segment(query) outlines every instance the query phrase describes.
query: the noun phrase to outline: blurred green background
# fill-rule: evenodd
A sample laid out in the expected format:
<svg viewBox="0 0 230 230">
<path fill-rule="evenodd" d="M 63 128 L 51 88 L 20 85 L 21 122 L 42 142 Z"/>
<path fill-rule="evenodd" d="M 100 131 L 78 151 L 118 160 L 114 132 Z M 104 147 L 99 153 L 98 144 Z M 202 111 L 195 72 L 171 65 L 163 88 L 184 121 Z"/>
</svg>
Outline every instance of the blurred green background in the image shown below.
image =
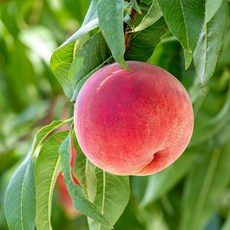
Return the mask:
<svg viewBox="0 0 230 230">
<path fill-rule="evenodd" d="M 228 25 L 223 48 L 214 76 L 205 89 L 201 89 L 193 65 L 185 72 L 184 67 L 183 51 L 178 41 L 165 42 L 167 38 L 159 44 L 149 62 L 161 66 L 169 71 L 181 81 L 189 92 L 193 103 L 195 116 L 195 126 L 193 138 L 182 159 L 168 170 L 150 177 L 131 177 L 131 183 L 132 189 L 130 202 L 124 213 L 114 228 L 120 230 L 155 230 L 180 229 L 187 230 L 185 226 L 191 222 L 196 230 L 203 229 L 207 230 L 230 229 L 230 116 L 230 31 Z M 49 61 L 53 51 L 80 27 L 90 2 L 89 0 L 28 0 L 20 1 L 0 0 L 0 230 L 7 229 L 3 205 L 4 192 L 10 177 L 15 169 L 26 155 L 34 134 L 38 129 L 56 119 L 64 119 L 72 116 L 72 106 L 65 97 L 61 88 L 50 70 Z M 52 220 L 54 230 L 88 229 L 85 216 L 70 217 L 61 206 L 55 190 L 54 196 Z"/>
</svg>

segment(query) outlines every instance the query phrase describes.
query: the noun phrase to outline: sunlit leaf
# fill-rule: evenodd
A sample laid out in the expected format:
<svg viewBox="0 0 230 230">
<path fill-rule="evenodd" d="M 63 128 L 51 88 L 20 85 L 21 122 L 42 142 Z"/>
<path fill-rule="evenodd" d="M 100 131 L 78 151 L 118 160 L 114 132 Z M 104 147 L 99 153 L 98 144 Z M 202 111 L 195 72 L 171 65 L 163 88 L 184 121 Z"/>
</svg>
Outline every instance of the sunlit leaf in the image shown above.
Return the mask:
<svg viewBox="0 0 230 230">
<path fill-rule="evenodd" d="M 73 93 L 74 87 L 73 79 L 69 76 L 69 70 L 73 61 L 75 58 L 75 54 L 79 44 L 79 39 L 83 37 L 85 35 L 90 31 L 94 29 L 98 26 L 98 19 L 96 18 L 84 25 L 73 35 L 60 47 L 54 52 L 51 58 L 51 68 L 55 76 L 61 85 L 67 97 L 71 98 Z"/>
<path fill-rule="evenodd" d="M 96 172 L 97 174 L 97 194 L 95 198 L 94 203 L 105 216 L 109 221 L 113 226 L 123 212 L 129 200 L 129 178 L 127 177 L 118 176 L 112 175 L 101 170 L 97 168 Z M 89 219 L 89 225 L 91 230 L 109 230 L 110 228 Z"/>
<path fill-rule="evenodd" d="M 58 133 L 52 136 L 42 147 L 39 153 L 34 169 L 35 184 L 36 196 L 36 228 L 39 230 L 52 229 L 51 221 L 52 203 L 53 190 L 57 177 L 61 170 L 60 160 L 60 156 L 58 150 L 62 142 L 65 138 L 69 132 L 65 132 L 63 133 Z"/>
<path fill-rule="evenodd" d="M 14 230 L 22 229 L 26 229 L 30 230 L 34 229 L 35 221 L 35 194 L 34 179 L 32 161 L 30 158 L 26 158 L 26 159 L 15 172 L 10 181 L 6 190 L 4 203 L 5 209 L 5 213 L 9 229 L 16 229 Z"/>
<path fill-rule="evenodd" d="M 52 131 L 65 124 L 72 121 L 72 118 L 68 119 L 64 121 L 52 121 L 50 124 L 43 127 L 37 132 L 34 138 L 32 146 L 32 153 L 33 155 L 36 150 L 36 149 L 42 142 Z"/>
<path fill-rule="evenodd" d="M 224 0 L 207 0 L 206 3 L 206 8 L 205 23 L 208 23 L 212 18 L 218 10 L 222 4 L 223 1 L 226 1 Z"/>
<path fill-rule="evenodd" d="M 38 147 L 42 142 L 53 130 L 70 121 L 72 119 L 64 121 L 55 121 L 48 125 L 40 129 L 36 134 L 33 141 L 32 147 L 28 153 L 27 157 L 24 161 L 15 172 L 10 181 L 8 185 L 6 194 L 5 199 L 5 212 L 9 228 L 12 229 L 33 229 L 35 221 L 35 191 L 33 171 L 32 161 L 32 157 Z M 14 202 L 11 201 L 14 200 Z M 14 210 L 14 212 L 11 211 Z"/>
<path fill-rule="evenodd" d="M 84 20 L 82 24 L 83 25 L 85 25 L 94 19 L 97 18 L 97 6 L 98 0 L 91 0 L 91 2 L 86 15 L 85 16 Z"/>
</svg>

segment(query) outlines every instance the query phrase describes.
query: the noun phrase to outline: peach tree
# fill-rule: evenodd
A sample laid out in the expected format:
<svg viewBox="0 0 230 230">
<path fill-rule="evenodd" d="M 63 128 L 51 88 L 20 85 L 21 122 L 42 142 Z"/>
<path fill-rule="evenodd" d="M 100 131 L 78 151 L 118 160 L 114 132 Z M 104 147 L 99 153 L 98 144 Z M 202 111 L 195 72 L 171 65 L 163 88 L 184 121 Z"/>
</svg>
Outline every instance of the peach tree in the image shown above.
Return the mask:
<svg viewBox="0 0 230 230">
<path fill-rule="evenodd" d="M 130 200 L 130 192 L 136 196 L 139 215 L 141 219 L 144 212 L 148 212 L 146 208 L 176 185 L 181 186 L 182 178 L 189 174 L 185 184 L 184 201 L 180 215 L 174 229 L 203 229 L 214 212 L 221 195 L 229 185 L 230 171 L 228 166 L 229 158 L 229 115 L 230 86 L 217 114 L 207 122 L 207 116 L 198 112 L 202 103 L 208 107 L 209 103 L 204 97 L 212 87 L 209 81 L 213 75 L 219 74 L 224 83 L 219 83 L 219 89 L 223 89 L 229 81 L 229 68 L 218 72 L 217 63 L 227 54 L 222 52 L 229 16 L 229 2 L 225 0 L 201 0 L 197 1 L 181 0 L 92 0 L 81 27 L 53 53 L 50 64 L 51 68 L 65 95 L 73 105 L 79 100 L 73 116 L 66 120 L 56 120 L 41 129 L 36 133 L 26 158 L 16 170 L 8 185 L 4 199 L 5 213 L 9 229 L 52 229 L 51 217 L 53 191 L 58 177 L 61 172 L 74 208 L 87 217 L 89 229 L 112 229 L 124 212 Z M 125 79 L 124 76 L 134 74 L 143 76 L 149 79 L 143 84 L 139 80 L 134 83 L 130 81 L 118 83 L 112 80 L 103 100 L 95 94 L 104 83 L 92 80 L 95 74 L 104 76 L 106 81 L 118 72 L 118 78 Z M 144 62 L 160 66 L 177 77 L 171 80 L 162 76 L 171 75 L 161 69 L 163 74 L 155 74 L 156 67 L 149 67 Z M 182 85 L 188 90 L 192 102 L 195 118 L 194 133 L 189 146 L 185 149 L 191 137 L 193 126 L 193 114 L 189 97 Z M 162 198 L 162 210 L 169 215 L 171 207 L 165 204 L 169 201 Z M 74 164 L 70 164 L 72 145 L 76 151 Z M 157 115 L 150 110 L 139 109 L 146 104 L 158 112 Z M 180 75 L 174 68 L 179 64 L 183 63 Z M 148 214 L 142 219 L 150 226 L 154 220 L 145 219 Z M 113 117 L 113 127 L 105 122 Z M 145 156 L 146 152 L 155 158 L 151 161 Z M 204 145 L 208 145 L 211 150 L 207 152 L 203 151 Z M 128 175 L 146 175 L 159 172 L 150 176 L 140 177 Z M 196 71 L 196 76 L 189 75 L 192 68 Z M 142 120 L 148 117 L 151 122 L 147 124 Z M 223 228 L 228 229 L 230 217 Z M 147 94 L 143 94 L 143 87 L 148 88 Z M 185 152 L 175 163 L 171 165 L 179 156 L 185 150 Z M 119 96 L 123 96 L 123 101 L 119 102 Z M 170 226 L 173 218 L 169 219 L 168 225 Z M 218 141 L 213 147 L 212 140 Z M 90 81 L 89 89 L 84 90 Z M 158 75 L 153 80 L 152 75 Z M 115 70 L 110 67 L 116 65 Z M 146 103 L 147 98 L 152 99 Z M 73 179 L 77 178 L 78 184 Z M 135 115 L 134 120 L 131 115 Z"/>
</svg>

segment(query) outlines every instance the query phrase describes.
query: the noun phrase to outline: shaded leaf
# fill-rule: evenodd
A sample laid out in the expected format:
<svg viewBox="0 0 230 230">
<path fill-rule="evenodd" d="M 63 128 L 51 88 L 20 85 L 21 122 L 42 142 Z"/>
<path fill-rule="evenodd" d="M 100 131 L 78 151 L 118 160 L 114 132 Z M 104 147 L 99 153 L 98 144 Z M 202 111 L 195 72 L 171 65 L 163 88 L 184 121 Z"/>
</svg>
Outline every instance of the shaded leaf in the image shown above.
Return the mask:
<svg viewBox="0 0 230 230">
<path fill-rule="evenodd" d="M 114 225 L 123 212 L 128 203 L 130 194 L 129 183 L 129 177 L 111 175 L 111 174 L 105 172 L 97 168 L 96 172 L 97 174 L 97 193 L 95 198 L 94 203 L 105 216 L 109 221 L 112 225 Z M 110 228 L 89 219 L 89 222 L 90 230 L 109 230 Z"/>
<path fill-rule="evenodd" d="M 203 229 L 205 224 L 206 224 L 212 213 L 214 208 L 218 205 L 219 199 L 225 189 L 228 185 L 230 174 L 230 170 L 229 165 L 230 157 L 229 153 L 230 149 L 230 142 L 228 141 L 223 147 L 214 149 L 213 152 L 207 153 L 201 158 L 199 164 L 197 164 L 191 172 L 186 182 L 184 194 L 181 228 L 182 229 L 192 230 L 197 229 Z"/>
<path fill-rule="evenodd" d="M 98 2 L 97 9 L 99 22 L 101 31 L 109 47 L 114 58 L 119 64 L 120 65 L 125 68 L 128 69 L 128 67 L 124 60 L 125 47 L 124 40 L 123 15 L 124 1 L 122 0 L 99 0 Z"/>
<path fill-rule="evenodd" d="M 76 162 L 74 166 L 74 173 L 80 184 L 86 197 L 92 202 L 94 201 L 96 195 L 97 189 L 97 179 L 95 170 L 96 168 L 85 156 L 79 146 L 78 143 L 76 143 L 75 148 L 77 153 Z"/>
<path fill-rule="evenodd" d="M 101 33 L 99 32 L 93 36 L 86 42 L 81 47 L 77 53 L 76 58 L 71 67 L 70 71 L 70 75 L 73 75 L 74 83 L 76 86 L 71 101 L 75 101 L 78 94 L 81 88 L 87 79 L 95 72 L 101 68 L 106 64 L 110 63 L 114 60 L 103 37 Z"/>
<path fill-rule="evenodd" d="M 160 41 L 161 36 L 166 32 L 167 28 L 167 26 L 163 18 L 162 18 L 157 21 L 157 22 L 143 30 L 132 34 L 130 46 L 126 51 L 125 56 L 125 60 L 126 60 L 147 61 L 151 56 L 156 46 Z"/>
<path fill-rule="evenodd" d="M 64 139 L 68 135 L 67 131 L 62 133 L 58 133 L 54 135 L 43 145 L 41 149 L 34 168 L 35 185 L 36 193 L 36 228 L 39 230 L 52 229 L 51 221 L 52 203 L 53 190 L 57 177 L 61 170 L 60 160 L 60 156 L 58 152 L 58 149 Z"/>
<path fill-rule="evenodd" d="M 185 176 L 190 169 L 194 162 L 195 156 L 190 154 L 189 152 L 185 152 L 177 161 L 167 168 L 160 172 L 152 175 L 148 177 L 148 183 L 142 201 L 139 203 L 142 208 L 161 197 L 166 193 L 181 180 L 181 178 Z"/>
<path fill-rule="evenodd" d="M 65 183 L 67 187 L 69 193 L 72 199 L 74 206 L 77 210 L 81 212 L 85 215 L 88 216 L 93 219 L 97 220 L 97 221 L 106 225 L 111 225 L 108 221 L 94 204 L 89 201 L 85 196 L 81 188 L 74 183 L 72 178 L 70 164 L 70 154 L 71 148 L 70 135 L 68 135 L 68 136 L 61 145 L 59 149 L 59 154 L 60 152 L 61 157 L 62 175 L 63 173 Z"/>
<path fill-rule="evenodd" d="M 70 71 L 70 75 L 73 80 L 74 85 L 77 85 L 78 82 L 88 74 L 98 67 L 99 66 L 106 63 L 107 60 L 111 55 L 107 45 L 101 33 L 99 32 L 98 32 L 87 40 L 79 49 L 77 53 L 74 61 L 72 64 Z"/>
<path fill-rule="evenodd" d="M 230 81 L 228 81 L 228 90 L 226 94 L 226 98 L 223 106 L 217 115 L 210 119 L 205 123 L 201 124 L 202 122 L 197 119 L 197 121 L 194 126 L 194 129 L 192 138 L 190 143 L 190 147 L 191 147 L 207 142 L 211 138 L 223 130 L 224 128 L 230 121 L 229 112 L 230 114 Z"/>
<path fill-rule="evenodd" d="M 228 18 L 228 11 L 227 2 L 228 1 L 224 0 L 221 6 L 213 17 L 209 20 L 207 24 L 204 24 L 199 40 L 197 47 L 194 54 L 194 64 L 202 85 L 204 85 L 211 77 L 214 73 L 217 61 L 223 43 L 225 28 L 226 30 L 226 25 Z"/>
<path fill-rule="evenodd" d="M 153 2 L 150 8 L 147 13 L 144 17 L 139 25 L 135 28 L 134 28 L 133 32 L 137 32 L 145 29 L 153 24 L 157 21 L 159 20 L 162 15 L 162 13 L 157 1 L 158 0 L 153 0 Z"/>
<path fill-rule="evenodd" d="M 193 53 L 196 47 L 199 37 L 203 25 L 205 14 L 205 0 L 199 0 L 194 1 L 186 0 L 158 0 L 161 9 L 164 17 L 168 25 L 169 29 L 175 37 L 179 40 L 182 45 L 184 49 L 185 56 L 186 68 L 188 68 L 192 60 Z"/>
<path fill-rule="evenodd" d="M 142 13 L 140 8 L 137 2 L 137 0 L 131 0 L 132 6 L 135 10 L 136 11 L 140 14 Z"/>
</svg>

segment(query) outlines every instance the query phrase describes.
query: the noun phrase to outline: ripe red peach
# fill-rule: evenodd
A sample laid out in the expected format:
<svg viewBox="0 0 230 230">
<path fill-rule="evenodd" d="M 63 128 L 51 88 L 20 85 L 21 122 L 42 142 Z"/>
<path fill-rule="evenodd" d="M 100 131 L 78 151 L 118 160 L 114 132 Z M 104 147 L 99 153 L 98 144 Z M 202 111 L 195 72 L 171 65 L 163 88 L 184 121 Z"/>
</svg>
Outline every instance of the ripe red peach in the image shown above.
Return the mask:
<svg viewBox="0 0 230 230">
<path fill-rule="evenodd" d="M 179 81 L 169 73 L 159 67 L 151 65 L 146 63 L 134 61 L 128 61 L 127 63 L 132 72 L 129 72 L 122 68 L 116 63 L 104 67 L 93 74 L 85 83 L 80 91 L 75 104 L 74 115 L 74 123 L 76 135 L 81 148 L 90 161 L 100 168 L 112 174 L 121 175 L 147 175 L 159 172 L 174 162 L 183 152 L 191 139 L 194 121 L 193 111 L 190 99 L 187 92 Z"/>
</svg>

